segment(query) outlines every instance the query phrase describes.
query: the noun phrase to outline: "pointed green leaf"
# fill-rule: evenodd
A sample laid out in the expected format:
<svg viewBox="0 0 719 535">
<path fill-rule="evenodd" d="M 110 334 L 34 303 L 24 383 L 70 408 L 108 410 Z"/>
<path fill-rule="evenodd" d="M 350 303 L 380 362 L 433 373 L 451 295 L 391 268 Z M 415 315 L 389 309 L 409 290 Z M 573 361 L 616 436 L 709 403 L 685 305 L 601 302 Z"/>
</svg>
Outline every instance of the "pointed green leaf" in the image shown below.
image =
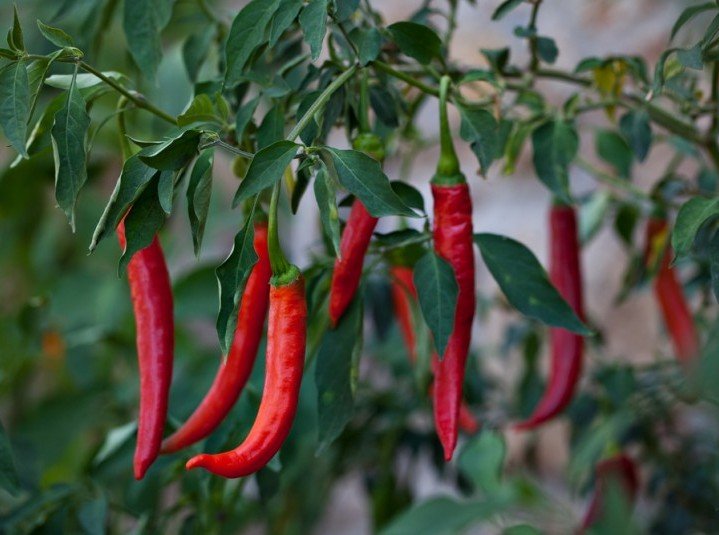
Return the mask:
<svg viewBox="0 0 719 535">
<path fill-rule="evenodd" d="M 484 110 L 470 109 L 463 107 L 459 107 L 461 118 L 460 136 L 469 143 L 479 162 L 482 173 L 485 174 L 498 153 L 498 126 L 497 122 L 492 114 Z"/>
<path fill-rule="evenodd" d="M 22 61 L 16 61 L 5 66 L 0 72 L 0 125 L 11 144 L 22 156 L 27 157 L 25 143 L 27 135 L 27 124 L 30 119 L 30 94 L 28 73 Z"/>
<path fill-rule="evenodd" d="M 682 12 L 672 28 L 670 36 L 670 39 L 673 39 L 679 30 L 695 16 L 705 11 L 718 8 L 716 2 L 708 2 L 706 3 L 687 7 Z"/>
<path fill-rule="evenodd" d="M 441 497 L 430 499 L 420 503 L 393 518 L 391 523 L 381 531 L 379 535 L 436 535 L 440 534 L 445 535 L 463 533 L 466 528 L 472 524 L 486 518 L 500 510 L 499 506 L 491 502 L 486 503 L 473 501 L 460 502 L 452 498 Z"/>
<path fill-rule="evenodd" d="M 293 142 L 286 140 L 281 140 L 257 152 L 251 161 L 248 170 L 237 191 L 233 200 L 233 206 L 237 206 L 240 202 L 253 196 L 278 181 L 283 175 L 286 168 L 292 161 L 299 150 L 300 146 Z"/>
<path fill-rule="evenodd" d="M 357 28 L 351 32 L 350 37 L 357 47 L 359 54 L 359 62 L 362 66 L 366 65 L 370 62 L 376 60 L 380 53 L 382 42 L 382 35 L 375 27 L 367 29 Z"/>
<path fill-rule="evenodd" d="M 620 127 L 621 131 L 635 155 L 640 162 L 644 161 L 649 151 L 652 141 L 652 132 L 650 123 L 648 113 L 642 110 L 631 110 L 622 116 L 620 120 Z"/>
<path fill-rule="evenodd" d="M 178 126 L 183 127 L 195 123 L 213 123 L 219 125 L 223 125 L 224 121 L 216 109 L 215 103 L 210 95 L 202 93 L 195 96 L 190 104 L 177 118 L 177 122 Z"/>
<path fill-rule="evenodd" d="M 322 49 L 322 45 L 326 31 L 326 26 L 328 0 L 310 0 L 303 9 L 299 17 L 299 22 L 305 37 L 305 41 L 309 44 L 313 61 L 317 59 Z"/>
<path fill-rule="evenodd" d="M 124 220 L 124 225 L 126 241 L 126 246 L 119 260 L 118 273 L 122 276 L 135 253 L 149 246 L 165 222 L 166 216 L 158 197 L 158 191 L 159 177 L 153 179 L 137 199 L 129 213 Z"/>
<path fill-rule="evenodd" d="M 443 356 L 450 336 L 454 326 L 455 313 L 459 289 L 452 266 L 433 251 L 428 251 L 416 264 L 414 270 L 414 282 L 418 292 L 418 298 L 423 316 L 433 335 L 435 346 L 439 355 Z"/>
<path fill-rule="evenodd" d="M 223 354 L 227 354 L 233 339 L 237 321 L 237 315 L 241 301 L 244 288 L 252 268 L 258 259 L 253 243 L 254 237 L 254 205 L 241 229 L 235 237 L 233 248 L 229 256 L 215 271 L 219 286 L 220 305 L 216 326 Z"/>
<path fill-rule="evenodd" d="M 342 150 L 329 147 L 322 147 L 323 154 L 330 157 L 324 159 L 330 173 L 335 173 L 342 185 L 361 200 L 372 216 L 377 217 L 392 215 L 403 215 L 411 217 L 417 217 L 416 213 L 403 203 L 401 199 L 393 191 L 386 175 L 382 172 L 380 164 L 375 160 L 362 152 L 351 150 Z"/>
<path fill-rule="evenodd" d="M 392 24 L 387 28 L 390 32 L 397 45 L 404 54 L 415 59 L 422 64 L 429 64 L 432 59 L 440 55 L 441 41 L 437 34 L 431 29 L 424 25 L 412 22 L 403 21 Z"/>
<path fill-rule="evenodd" d="M 177 136 L 147 148 L 140 153 L 140 157 L 144 163 L 158 170 L 176 171 L 186 166 L 193 158 L 197 156 L 201 133 L 196 130 L 186 130 Z"/>
<path fill-rule="evenodd" d="M 505 236 L 486 233 L 474 235 L 474 240 L 480 249 L 484 262 L 495 280 L 510 303 L 525 315 L 555 327 L 561 327 L 581 335 L 591 335 L 592 331 L 582 322 L 552 284 L 549 279 L 546 272 L 531 251 L 522 244 Z"/>
<path fill-rule="evenodd" d="M 480 435 L 471 439 L 462 450 L 459 460 L 459 467 L 462 472 L 473 484 L 477 489 L 481 489 L 486 495 L 498 495 L 501 490 L 503 466 L 506 453 L 506 445 L 501 435 L 491 430 L 487 429 L 482 431 Z"/>
<path fill-rule="evenodd" d="M 199 255 L 209 209 L 212 186 L 212 171 L 214 155 L 214 151 L 212 149 L 203 151 L 196 161 L 189 179 L 187 191 L 188 214 L 192 231 L 193 245 L 195 255 Z"/>
<path fill-rule="evenodd" d="M 672 234 L 672 245 L 677 259 L 686 256 L 690 252 L 698 231 L 708 220 L 713 219 L 719 216 L 719 199 L 711 199 L 700 197 L 695 197 L 684 203 L 679 210 L 677 216 Z"/>
<path fill-rule="evenodd" d="M 281 104 L 277 104 L 268 111 L 257 130 L 257 145 L 258 149 L 263 149 L 274 143 L 284 139 L 284 133 L 285 122 L 284 113 L 284 108 Z"/>
<path fill-rule="evenodd" d="M 37 19 L 37 24 L 40 31 L 45 38 L 53 44 L 61 48 L 66 47 L 75 47 L 74 43 L 71 37 L 66 32 L 61 29 L 49 26 Z"/>
<path fill-rule="evenodd" d="M 335 328 L 326 331 L 317 355 L 317 361 L 315 369 L 315 380 L 317 388 L 318 420 L 323 423 L 319 426 L 317 454 L 321 453 L 339 436 L 353 415 L 354 405 L 354 376 L 357 364 L 354 357 L 359 354 L 362 341 L 362 292 L 358 292 L 348 309 Z"/>
<path fill-rule="evenodd" d="M 568 186 L 568 167 L 578 151 L 579 138 L 573 124 L 560 120 L 552 120 L 545 123 L 534 131 L 532 136 L 533 148 L 533 160 L 535 169 L 540 180 L 561 200 L 567 203 L 571 202 Z"/>
<path fill-rule="evenodd" d="M 13 25 L 8 35 L 8 44 L 12 49 L 21 51 L 25 50 L 24 40 L 22 28 L 20 23 L 17 9 L 17 5 L 13 5 Z"/>
<path fill-rule="evenodd" d="M 123 27 L 130 53 L 141 73 L 154 82 L 156 72 L 162 58 L 162 49 L 161 32 L 170 21 L 174 0 L 124 0 L 124 6 Z"/>
<path fill-rule="evenodd" d="M 265 41 L 266 29 L 272 17 L 279 7 L 280 0 L 251 0 L 237 15 L 233 21 L 225 48 L 226 69 L 225 78 L 225 85 L 232 88 L 240 81 L 245 65 L 253 51 Z"/>
<path fill-rule="evenodd" d="M 214 26 L 209 26 L 192 35 L 184 42 L 182 49 L 182 56 L 184 65 L 190 79 L 193 83 L 197 82 L 198 76 L 212 45 L 216 29 Z"/>
<path fill-rule="evenodd" d="M 556 61 L 559 51 L 554 40 L 548 37 L 543 37 L 541 36 L 536 39 L 537 54 L 541 60 L 547 63 L 552 64 Z"/>
<path fill-rule="evenodd" d="M 618 175 L 623 178 L 629 178 L 631 174 L 631 169 L 633 157 L 631 149 L 626 141 L 620 135 L 615 132 L 607 130 L 598 130 L 596 137 L 596 151 L 600 158 L 610 164 Z"/>
<path fill-rule="evenodd" d="M 245 131 L 250 122 L 257 107 L 260 102 L 260 97 L 258 96 L 249 101 L 240 107 L 237 111 L 235 122 L 235 134 L 238 139 L 242 139 Z"/>
<path fill-rule="evenodd" d="M 292 24 L 299 13 L 303 6 L 303 0 L 281 0 L 280 4 L 270 22 L 269 27 L 269 46 L 274 47 L 277 43 L 282 35 Z"/>
<path fill-rule="evenodd" d="M 340 223 L 338 210 L 336 200 L 336 190 L 335 183 L 328 174 L 325 166 L 321 165 L 314 182 L 314 192 L 319 209 L 323 232 L 324 232 L 333 247 L 333 252 L 335 256 L 339 256 L 340 230 Z"/>
<path fill-rule="evenodd" d="M 169 216 L 171 212 L 174 198 L 175 173 L 168 171 L 161 171 L 158 180 L 158 200 L 163 211 Z"/>
<path fill-rule="evenodd" d="M 87 178 L 86 157 L 86 136 L 91 121 L 86 109 L 86 103 L 77 87 L 73 83 L 67 91 L 64 106 L 55 114 L 51 134 L 53 150 L 55 161 L 55 194 L 58 204 L 67 216 L 71 226 L 74 231 L 74 210 L 77 197 Z"/>
<path fill-rule="evenodd" d="M 505 0 L 496 8 L 492 15 L 492 20 L 499 20 L 509 13 L 524 2 L 524 0 Z"/>
</svg>

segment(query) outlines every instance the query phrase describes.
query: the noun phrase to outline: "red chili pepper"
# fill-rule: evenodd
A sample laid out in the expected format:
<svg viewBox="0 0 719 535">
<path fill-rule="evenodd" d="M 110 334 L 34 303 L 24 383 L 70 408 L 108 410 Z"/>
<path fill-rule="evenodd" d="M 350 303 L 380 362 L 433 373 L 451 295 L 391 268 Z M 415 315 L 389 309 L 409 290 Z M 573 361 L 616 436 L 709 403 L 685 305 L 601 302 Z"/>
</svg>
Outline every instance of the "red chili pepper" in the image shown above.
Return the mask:
<svg viewBox="0 0 719 535">
<path fill-rule="evenodd" d="M 654 293 L 660 305 L 665 325 L 672 341 L 677 358 L 682 362 L 687 363 L 697 356 L 699 349 L 699 341 L 692 315 L 684 295 L 682 287 L 677 278 L 675 270 L 669 265 L 672 256 L 671 247 L 663 247 L 668 231 L 667 223 L 664 219 L 652 218 L 648 221 L 646 232 L 647 239 L 645 257 L 648 265 L 656 265 L 656 254 L 663 254 L 659 264 L 659 268 L 653 283 Z"/>
<path fill-rule="evenodd" d="M 353 299 L 360 282 L 363 266 L 363 261 L 378 219 L 371 216 L 361 201 L 355 198 L 349 218 L 343 232 L 340 243 L 340 256 L 336 259 L 331 282 L 329 312 L 331 324 L 335 327 Z"/>
<path fill-rule="evenodd" d="M 476 303 L 475 296 L 475 271 L 472 228 L 472 204 L 468 185 L 460 169 L 459 162 L 453 146 L 447 115 L 447 100 L 450 78 L 444 75 L 440 83 L 440 134 L 441 150 L 436 172 L 431 181 L 431 185 L 434 202 L 434 247 L 437 253 L 453 267 L 458 286 L 458 296 L 456 305 L 454 326 L 441 361 L 437 358 L 432 359 L 435 376 L 434 414 L 437 432 L 444 449 L 444 455 L 447 462 L 451 459 L 457 442 L 458 424 L 466 364 Z"/>
<path fill-rule="evenodd" d="M 150 245 L 134 254 L 128 265 L 128 275 L 136 327 L 136 339 L 140 378 L 140 406 L 138 422 L 137 441 L 134 458 L 134 473 L 136 480 L 142 478 L 159 453 L 167 413 L 169 389 L 172 375 L 174 344 L 173 302 L 169 275 L 160 244 L 156 236 Z M 117 228 L 118 239 L 122 248 L 126 248 L 124 221 Z"/>
<path fill-rule="evenodd" d="M 588 509 L 579 533 L 583 533 L 605 515 L 604 497 L 609 491 L 611 485 L 617 485 L 618 489 L 624 493 L 626 502 L 633 507 L 639 488 L 639 476 L 636 466 L 632 459 L 624 454 L 619 454 L 598 463 L 595 469 L 595 492 L 591 503 Z"/>
<path fill-rule="evenodd" d="M 417 294 L 413 279 L 413 268 L 406 266 L 396 265 L 391 267 L 391 287 L 396 317 L 400 327 L 411 362 L 416 362 L 416 348 L 412 315 L 412 300 L 417 300 Z M 474 434 L 480 429 L 480 424 L 465 403 L 463 402 L 460 408 L 458 419 L 459 426 L 465 433 Z M 434 388 L 431 384 L 429 388 L 430 397 L 434 398 Z"/>
<path fill-rule="evenodd" d="M 267 242 L 267 224 L 263 222 L 254 224 L 254 248 L 258 258 L 247 281 L 242 299 L 232 345 L 226 359 L 222 362 L 210 389 L 196 410 L 180 428 L 162 443 L 162 453 L 171 453 L 191 445 L 209 435 L 223 420 L 232 408 L 242 391 L 251 373 L 262 336 L 264 323 L 268 307 L 271 271 Z"/>
<path fill-rule="evenodd" d="M 257 417 L 246 439 L 234 450 L 217 454 L 200 454 L 190 459 L 185 466 L 189 469 L 202 467 L 215 474 L 229 478 L 244 477 L 261 469 L 273 458 L 290 432 L 297 407 L 304 362 L 307 312 L 304 291 L 304 279 L 298 271 L 295 279 L 288 283 L 271 286 L 269 301 L 268 337 L 266 357 L 266 376 L 263 393 Z"/>
<path fill-rule="evenodd" d="M 551 419 L 564 410 L 571 401 L 581 374 L 583 354 L 583 337 L 561 328 L 550 328 L 551 361 L 550 375 L 546 390 L 531 416 L 525 421 L 516 425 L 517 429 L 532 429 Z M 554 204 L 550 212 L 550 278 L 556 288 L 578 316 L 583 319 L 582 280 L 580 262 L 576 215 L 574 208 L 570 206 Z"/>
</svg>

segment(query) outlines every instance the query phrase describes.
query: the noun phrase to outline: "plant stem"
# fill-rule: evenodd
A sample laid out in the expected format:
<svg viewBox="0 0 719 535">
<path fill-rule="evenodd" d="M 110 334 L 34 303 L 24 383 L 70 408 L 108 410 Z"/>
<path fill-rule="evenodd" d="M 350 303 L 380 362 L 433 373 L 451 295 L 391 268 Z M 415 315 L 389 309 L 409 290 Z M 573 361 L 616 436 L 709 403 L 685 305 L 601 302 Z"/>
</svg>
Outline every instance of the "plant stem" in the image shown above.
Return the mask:
<svg viewBox="0 0 719 535">
<path fill-rule="evenodd" d="M 405 82 L 410 85 L 419 89 L 423 92 L 432 96 L 439 97 L 439 89 L 428 85 L 407 74 L 395 69 L 388 64 L 378 60 L 372 61 L 372 66 L 376 69 Z"/>
<path fill-rule="evenodd" d="M 536 31 L 537 27 L 536 25 L 539 8 L 541 4 L 541 0 L 534 0 L 533 2 L 528 29 L 532 33 L 529 38 L 530 56 L 531 58 L 529 71 L 535 74 L 539 66 L 539 59 L 537 47 L 537 38 Z"/>
<path fill-rule="evenodd" d="M 335 91 L 336 91 L 350 78 L 354 75 L 358 67 L 356 64 L 353 64 L 333 81 L 319 96 L 291 130 L 287 137 L 287 140 L 294 141 L 314 117 L 317 112 L 323 107 Z"/>
<path fill-rule="evenodd" d="M 282 250 L 279 239 L 278 222 L 278 205 L 281 183 L 278 179 L 273 188 L 270 204 L 268 223 L 268 248 L 272 272 L 275 277 L 280 277 L 288 272 L 291 267 Z"/>
<path fill-rule="evenodd" d="M 234 154 L 245 158 L 250 159 L 254 158 L 254 153 L 248 152 L 234 146 L 223 141 L 219 139 L 209 141 L 209 142 L 199 147 L 199 151 L 209 147 L 218 146 Z"/>
<path fill-rule="evenodd" d="M 83 61 L 77 63 L 84 70 L 94 75 L 110 86 L 130 101 L 131 101 L 139 108 L 146 110 L 167 122 L 176 125 L 176 119 L 167 113 L 160 109 L 150 102 L 143 96 L 133 91 L 128 90 L 113 80 Z"/>
<path fill-rule="evenodd" d="M 437 175 L 450 176 L 457 175 L 460 171 L 460 164 L 453 145 L 451 132 L 448 119 L 447 106 L 447 102 L 450 80 L 449 76 L 442 76 L 440 83 L 440 100 L 439 104 L 440 134 L 440 155 L 437 166 Z"/>
</svg>

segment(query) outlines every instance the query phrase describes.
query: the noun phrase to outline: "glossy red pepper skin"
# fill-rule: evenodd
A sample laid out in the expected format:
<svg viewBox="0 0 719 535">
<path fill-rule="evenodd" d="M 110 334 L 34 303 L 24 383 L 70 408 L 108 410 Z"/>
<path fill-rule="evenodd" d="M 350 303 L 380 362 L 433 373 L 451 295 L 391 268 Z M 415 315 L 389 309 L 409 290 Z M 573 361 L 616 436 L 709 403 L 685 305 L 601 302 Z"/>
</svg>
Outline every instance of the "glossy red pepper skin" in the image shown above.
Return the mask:
<svg viewBox="0 0 719 535">
<path fill-rule="evenodd" d="M 356 199 L 353 203 L 349 218 L 343 231 L 340 243 L 340 255 L 335 261 L 331 283 L 329 303 L 329 314 L 332 325 L 335 327 L 353 299 L 359 285 L 363 268 L 363 263 L 372 235 L 377 223 L 378 219 L 370 215 L 360 200 Z"/>
<path fill-rule="evenodd" d="M 458 432 L 458 425 L 466 363 L 471 337 L 471 332 L 476 303 L 475 292 L 475 268 L 472 229 L 472 206 L 469 189 L 466 183 L 443 185 L 433 183 L 431 187 L 434 200 L 434 244 L 436 252 L 453 267 L 459 290 L 455 314 L 455 323 L 442 360 L 434 359 L 435 382 L 434 409 L 436 430 L 444 449 L 445 460 L 451 460 L 456 445 Z"/>
<path fill-rule="evenodd" d="M 561 328 L 550 328 L 550 339 L 551 362 L 548 384 L 543 395 L 531 416 L 525 421 L 517 424 L 516 429 L 533 429 L 560 414 L 571 402 L 582 372 L 584 341 L 583 337 Z M 576 212 L 572 206 L 554 204 L 550 211 L 550 278 L 555 287 L 580 318 L 584 319 L 582 281 Z"/>
<path fill-rule="evenodd" d="M 664 251 L 653 285 L 654 293 L 660 306 L 664 322 L 671 339 L 675 353 L 680 362 L 689 363 L 696 357 L 699 351 L 699 340 L 693 318 L 680 283 L 677 278 L 675 270 L 670 266 L 672 255 L 671 247 L 667 247 Z M 646 230 L 646 262 L 651 265 L 656 265 L 652 256 L 657 253 L 656 240 L 662 241 L 667 238 L 668 226 L 665 220 L 657 218 L 651 218 L 648 222 Z"/>
<path fill-rule="evenodd" d="M 413 279 L 413 272 L 412 267 L 397 265 L 391 267 L 391 289 L 396 318 L 400 327 L 411 362 L 416 362 L 416 347 L 413 322 L 412 321 L 412 302 L 417 300 L 417 294 Z M 481 426 L 465 403 L 461 405 L 458 418 L 459 428 L 466 433 L 471 434 L 477 433 Z M 430 385 L 430 397 L 434 398 L 434 387 Z"/>
<path fill-rule="evenodd" d="M 253 267 L 245 287 L 232 344 L 226 359 L 221 363 L 210 389 L 198 407 L 185 423 L 169 437 L 165 439 L 162 445 L 161 453 L 171 453 L 189 446 L 209 435 L 225 418 L 236 402 L 251 374 L 263 332 L 264 323 L 268 308 L 271 272 L 267 242 L 267 223 L 255 223 L 254 228 L 254 248 L 259 260 Z"/>
<path fill-rule="evenodd" d="M 640 484 L 638 471 L 633 460 L 625 454 L 619 454 L 598 463 L 595 469 L 595 489 L 593 497 L 584 519 L 582 526 L 578 533 L 582 534 L 604 515 L 604 497 L 609 490 L 611 484 L 618 484 L 620 489 L 624 492 L 627 501 L 631 507 L 636 500 Z"/>
<path fill-rule="evenodd" d="M 174 332 L 173 303 L 170 279 L 163 252 L 156 236 L 150 245 L 134 254 L 128 265 L 127 269 L 136 326 L 136 339 L 140 379 L 140 407 L 138 421 L 137 440 L 134 458 L 134 477 L 139 480 L 143 478 L 147 470 L 159 454 L 167 413 L 169 390 L 171 381 L 174 355 Z M 123 221 L 117 228 L 118 239 L 123 250 L 126 245 Z"/>
<path fill-rule="evenodd" d="M 190 459 L 185 466 L 189 469 L 201 467 L 215 474 L 229 478 L 245 477 L 263 468 L 278 451 L 290 432 L 297 408 L 305 354 L 307 312 L 304 288 L 304 280 L 300 274 L 294 281 L 278 286 L 272 285 L 270 291 L 265 385 L 257 417 L 246 439 L 236 449 L 217 454 L 200 454 Z"/>
</svg>

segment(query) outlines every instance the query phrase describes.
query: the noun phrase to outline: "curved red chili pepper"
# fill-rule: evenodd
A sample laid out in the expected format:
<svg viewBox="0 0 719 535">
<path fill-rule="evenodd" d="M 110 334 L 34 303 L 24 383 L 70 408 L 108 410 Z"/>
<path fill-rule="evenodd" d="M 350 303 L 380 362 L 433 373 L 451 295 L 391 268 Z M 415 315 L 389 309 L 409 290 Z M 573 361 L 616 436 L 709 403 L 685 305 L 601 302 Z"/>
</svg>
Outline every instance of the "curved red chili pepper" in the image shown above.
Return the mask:
<svg viewBox="0 0 719 535">
<path fill-rule="evenodd" d="M 140 404 L 136 446 L 134 458 L 134 473 L 136 480 L 142 478 L 159 453 L 167 412 L 169 391 L 172 374 L 174 351 L 174 333 L 173 302 L 169 274 L 159 240 L 155 237 L 150 245 L 134 254 L 127 269 L 136 326 L 136 339 L 140 379 Z M 122 249 L 126 247 L 124 221 L 117 228 L 117 235 Z"/>
<path fill-rule="evenodd" d="M 165 439 L 162 445 L 161 453 L 171 453 L 191 445 L 209 435 L 222 421 L 233 407 L 251 374 L 262 336 L 264 323 L 268 307 L 271 271 L 267 242 L 267 223 L 255 223 L 254 228 L 254 248 L 258 258 L 247 281 L 241 302 L 235 333 L 230 351 L 220 366 L 211 387 L 198 407 L 185 423 L 169 437 Z"/>
<path fill-rule="evenodd" d="M 246 439 L 236 449 L 217 454 L 200 454 L 190 459 L 185 466 L 189 469 L 200 467 L 218 475 L 230 478 L 243 477 L 258 471 L 268 463 L 279 450 L 290 431 L 297 408 L 305 354 L 307 312 L 304 289 L 304 279 L 300 274 L 290 283 L 279 285 L 272 285 L 270 290 L 265 385 L 257 417 Z"/>
<path fill-rule="evenodd" d="M 639 475 L 634 461 L 625 454 L 619 454 L 597 463 L 595 470 L 595 489 L 592 501 L 587 511 L 581 528 L 578 533 L 582 534 L 591 526 L 604 515 L 604 497 L 612 484 L 618 485 L 620 490 L 624 492 L 626 501 L 633 507 L 639 488 Z"/>
<path fill-rule="evenodd" d="M 690 309 L 684 295 L 682 287 L 677 278 L 675 271 L 670 265 L 672 255 L 671 247 L 667 247 L 663 254 L 656 277 L 653 282 L 654 293 L 660 305 L 664 322 L 671 339 L 677 359 L 685 363 L 690 361 L 698 354 L 699 348 L 698 336 Z M 652 257 L 657 252 L 656 241 L 662 241 L 666 239 L 668 228 L 666 220 L 658 218 L 651 218 L 648 222 L 646 230 L 646 248 L 645 257 L 648 264 L 653 264 Z"/>
<path fill-rule="evenodd" d="M 471 331 L 475 310 L 475 271 L 472 229 L 472 205 L 468 185 L 464 183 L 445 185 L 433 183 L 431 187 L 434 200 L 434 244 L 436 252 L 453 267 L 459 290 L 455 314 L 455 323 L 442 360 L 434 359 L 435 387 L 434 405 L 435 423 L 440 440 L 443 445 L 446 460 L 450 460 L 456 445 L 458 430 L 458 420 L 462 398 L 462 391 L 467 358 L 471 337 Z"/>
<path fill-rule="evenodd" d="M 360 282 L 363 266 L 363 261 L 378 219 L 370 215 L 361 201 L 354 199 L 350 215 L 342 234 L 340 245 L 340 255 L 335 261 L 330 290 L 329 313 L 331 322 L 335 327 L 353 299 Z"/>
<path fill-rule="evenodd" d="M 416 362 L 416 350 L 414 330 L 412 319 L 412 300 L 417 300 L 417 294 L 413 279 L 413 268 L 406 266 L 396 265 L 391 267 L 391 288 L 396 317 L 400 327 L 411 362 Z M 465 403 L 462 402 L 458 418 L 459 428 L 467 434 L 476 434 L 480 428 L 480 424 Z M 434 398 L 434 389 L 431 383 L 429 389 L 430 398 Z"/>
<path fill-rule="evenodd" d="M 517 429 L 532 429 L 551 419 L 564 410 L 571 401 L 581 374 L 584 342 L 583 337 L 561 328 L 550 328 L 551 361 L 549 381 L 542 397 L 531 416 L 527 420 L 516 425 Z M 550 212 L 550 278 L 555 287 L 579 317 L 583 319 L 582 277 L 580 264 L 576 214 L 573 207 L 564 205 L 553 205 Z"/>
</svg>

